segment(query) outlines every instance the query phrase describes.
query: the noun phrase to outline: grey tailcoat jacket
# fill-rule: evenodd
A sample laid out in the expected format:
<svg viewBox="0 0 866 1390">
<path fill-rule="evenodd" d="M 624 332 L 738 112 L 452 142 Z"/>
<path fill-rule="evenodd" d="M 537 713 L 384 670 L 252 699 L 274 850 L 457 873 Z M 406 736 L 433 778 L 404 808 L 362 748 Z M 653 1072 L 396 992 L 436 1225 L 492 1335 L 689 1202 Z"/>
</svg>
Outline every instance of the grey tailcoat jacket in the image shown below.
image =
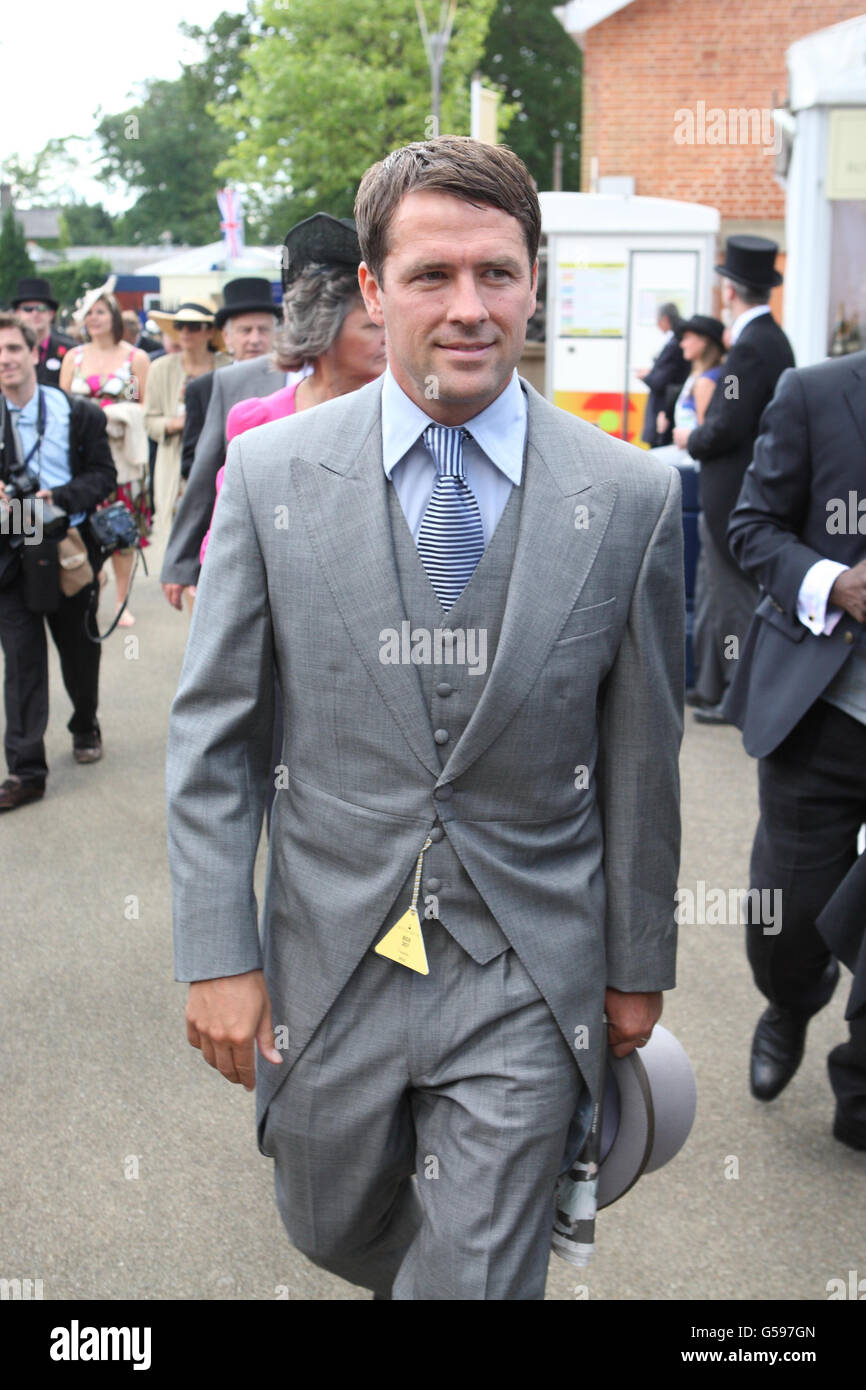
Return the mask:
<svg viewBox="0 0 866 1390">
<path fill-rule="evenodd" d="M 404 618 L 392 542 L 381 439 L 381 382 L 241 436 L 232 443 L 171 720 L 167 768 L 168 828 L 178 980 L 234 975 L 264 966 L 276 1026 L 285 1028 L 283 1065 L 257 1061 L 260 1133 L 269 1102 L 366 952 L 409 904 L 404 891 L 427 833 L 437 819 L 478 891 L 550 1007 L 590 1091 L 597 1092 L 605 1038 L 603 990 L 658 991 L 674 986 L 676 888 L 679 852 L 678 751 L 682 730 L 684 611 L 680 492 L 678 472 L 551 405 L 528 385 L 528 432 L 519 530 L 499 644 L 477 707 L 443 764 L 415 666 L 380 662 L 381 634 Z M 284 714 L 283 777 L 272 821 L 260 943 L 252 875 L 271 767 L 275 661 Z"/>
<path fill-rule="evenodd" d="M 231 407 L 243 400 L 270 395 L 285 385 L 286 373 L 273 370 L 270 354 L 220 369 L 210 374 L 211 394 L 186 487 L 180 499 L 165 552 L 160 578 L 162 583 L 193 585 L 197 583 L 200 567 L 199 555 L 202 542 L 209 526 L 216 498 L 216 476 L 226 457 L 226 422 Z"/>
</svg>

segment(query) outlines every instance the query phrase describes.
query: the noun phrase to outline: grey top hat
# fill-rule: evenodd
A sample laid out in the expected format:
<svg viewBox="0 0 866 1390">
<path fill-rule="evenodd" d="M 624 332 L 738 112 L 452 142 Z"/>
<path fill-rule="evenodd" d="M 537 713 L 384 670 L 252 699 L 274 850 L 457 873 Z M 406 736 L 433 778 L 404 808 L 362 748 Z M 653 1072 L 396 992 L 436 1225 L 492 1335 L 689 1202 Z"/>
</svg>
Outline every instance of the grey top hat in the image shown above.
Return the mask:
<svg viewBox="0 0 866 1390">
<path fill-rule="evenodd" d="M 622 1058 L 609 1057 L 603 1116 L 598 1191 L 598 1209 L 608 1206 L 626 1193 L 642 1176 L 667 1164 L 684 1145 L 693 1125 L 697 1100 L 696 1082 L 689 1058 L 676 1037 L 660 1024 L 656 1024 L 647 1044 Z"/>
</svg>

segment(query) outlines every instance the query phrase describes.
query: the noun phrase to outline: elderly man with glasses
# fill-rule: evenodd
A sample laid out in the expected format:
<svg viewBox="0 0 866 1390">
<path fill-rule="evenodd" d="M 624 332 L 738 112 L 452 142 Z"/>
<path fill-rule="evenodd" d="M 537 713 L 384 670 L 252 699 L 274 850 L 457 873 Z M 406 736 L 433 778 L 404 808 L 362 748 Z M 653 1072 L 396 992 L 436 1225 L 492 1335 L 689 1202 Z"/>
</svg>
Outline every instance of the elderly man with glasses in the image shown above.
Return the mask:
<svg viewBox="0 0 866 1390">
<path fill-rule="evenodd" d="M 36 335 L 39 352 L 37 367 L 37 380 L 40 385 L 58 386 L 63 356 L 74 344 L 74 340 L 69 336 L 56 330 L 53 326 L 58 303 L 53 297 L 51 285 L 47 279 L 38 277 L 24 277 L 19 280 L 15 296 L 11 302 L 12 310 L 27 322 Z"/>
</svg>

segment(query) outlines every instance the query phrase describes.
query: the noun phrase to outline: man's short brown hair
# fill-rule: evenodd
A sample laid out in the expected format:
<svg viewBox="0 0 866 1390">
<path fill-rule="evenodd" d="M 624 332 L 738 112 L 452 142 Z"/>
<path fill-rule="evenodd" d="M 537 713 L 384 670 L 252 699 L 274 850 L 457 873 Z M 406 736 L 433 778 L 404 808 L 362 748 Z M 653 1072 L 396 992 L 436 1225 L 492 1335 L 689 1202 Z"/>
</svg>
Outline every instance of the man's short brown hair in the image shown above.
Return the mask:
<svg viewBox="0 0 866 1390">
<path fill-rule="evenodd" d="M 541 214 L 535 185 L 521 159 L 504 145 L 490 145 L 467 137 L 450 135 L 401 147 L 365 171 L 355 199 L 355 216 L 362 257 L 380 283 L 388 248 L 388 233 L 393 215 L 405 195 L 418 190 L 432 190 L 447 193 L 470 203 L 492 206 L 514 216 L 521 226 L 531 266 L 535 263 L 541 232 Z"/>
<path fill-rule="evenodd" d="M 31 351 L 37 346 L 37 336 L 31 325 L 13 312 L 0 311 L 0 329 L 16 329 L 20 331 L 27 348 Z"/>
</svg>

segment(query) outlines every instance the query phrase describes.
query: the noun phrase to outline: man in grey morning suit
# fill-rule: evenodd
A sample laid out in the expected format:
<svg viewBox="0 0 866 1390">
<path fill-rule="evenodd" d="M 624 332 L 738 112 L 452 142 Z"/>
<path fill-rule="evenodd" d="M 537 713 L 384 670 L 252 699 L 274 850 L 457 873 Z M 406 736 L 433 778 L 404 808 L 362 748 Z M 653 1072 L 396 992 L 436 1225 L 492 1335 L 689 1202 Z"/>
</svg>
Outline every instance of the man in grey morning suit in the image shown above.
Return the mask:
<svg viewBox="0 0 866 1390">
<path fill-rule="evenodd" d="M 677 755 L 682 726 L 684 611 L 678 474 L 549 404 L 514 374 L 535 300 L 540 213 L 528 171 L 509 150 L 445 136 L 398 151 L 366 173 L 356 201 L 362 292 L 373 320 L 387 327 L 389 370 L 381 382 L 234 440 L 202 576 L 169 737 L 168 800 L 178 979 L 190 981 L 187 1037 L 229 1079 L 251 1086 L 256 1043 L 259 1147 L 274 1159 L 277 1200 L 290 1239 L 314 1261 L 385 1299 L 543 1299 L 556 1181 L 582 1142 L 606 1044 L 619 1056 L 646 1042 L 674 979 L 674 906 L 679 846 Z M 252 879 L 269 767 L 273 660 L 277 660 L 285 723 L 260 944 Z M 452 577 L 466 562 L 481 517 L 484 555 L 446 616 L 431 555 Z M 398 962 L 419 931 L 389 932 L 413 905 L 415 882 L 428 974 Z"/>
</svg>

